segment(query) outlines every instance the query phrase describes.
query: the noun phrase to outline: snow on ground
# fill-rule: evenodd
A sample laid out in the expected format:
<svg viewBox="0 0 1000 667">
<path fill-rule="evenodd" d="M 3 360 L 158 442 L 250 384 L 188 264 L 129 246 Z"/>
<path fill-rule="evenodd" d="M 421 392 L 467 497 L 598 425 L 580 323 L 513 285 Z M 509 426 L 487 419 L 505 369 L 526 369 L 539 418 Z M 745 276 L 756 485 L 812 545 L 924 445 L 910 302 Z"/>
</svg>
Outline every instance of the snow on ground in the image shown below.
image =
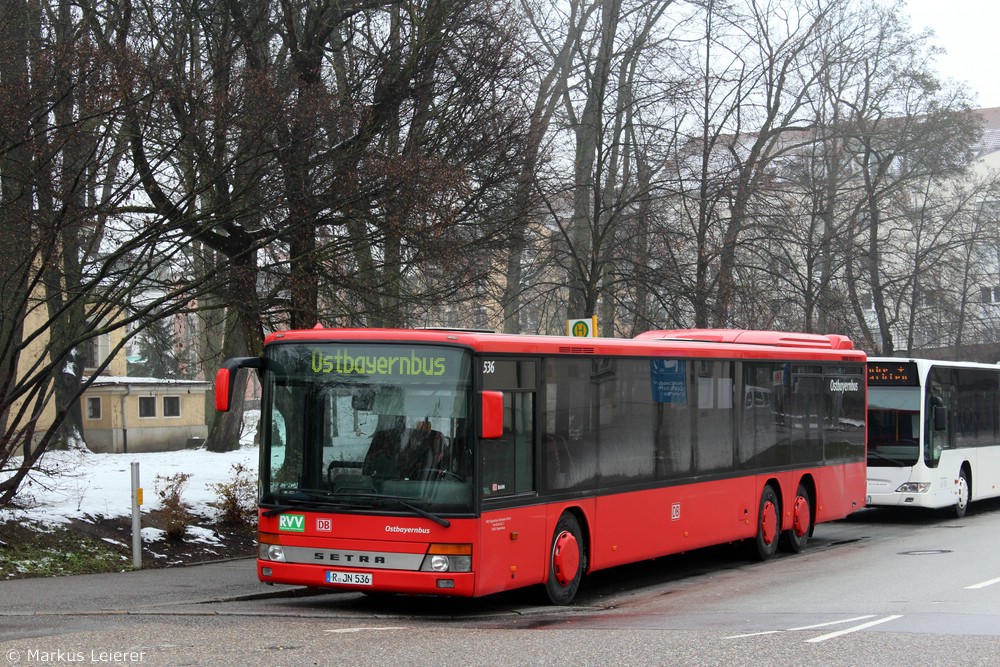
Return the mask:
<svg viewBox="0 0 1000 667">
<path fill-rule="evenodd" d="M 161 452 L 118 454 L 96 454 L 85 450 L 49 451 L 43 455 L 40 466 L 24 482 L 15 499 L 18 509 L 0 509 L 0 520 L 34 521 L 45 524 L 59 524 L 74 519 L 102 516 L 106 517 L 131 516 L 131 463 L 139 463 L 139 485 L 143 490 L 143 513 L 161 507 L 158 489 L 164 488 L 164 482 L 156 477 L 167 478 L 182 473 L 191 475 L 181 493 L 181 499 L 190 505 L 194 513 L 212 518 L 219 513 L 209 504 L 219 502 L 220 496 L 213 485 L 234 481 L 233 465 L 241 465 L 255 478 L 258 465 L 258 450 L 252 443 L 256 416 L 248 413 L 243 430 L 245 434 L 240 450 L 218 454 L 202 449 Z M 13 458 L 9 463 L 15 468 L 19 461 Z"/>
</svg>

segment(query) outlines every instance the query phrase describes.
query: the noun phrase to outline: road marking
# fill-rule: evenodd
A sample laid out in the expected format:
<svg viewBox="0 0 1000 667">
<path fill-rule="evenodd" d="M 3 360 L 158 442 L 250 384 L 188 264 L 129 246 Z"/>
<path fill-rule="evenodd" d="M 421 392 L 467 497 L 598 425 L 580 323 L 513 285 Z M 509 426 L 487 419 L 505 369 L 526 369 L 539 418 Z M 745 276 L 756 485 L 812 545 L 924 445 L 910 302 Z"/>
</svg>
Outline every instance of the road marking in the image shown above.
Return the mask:
<svg viewBox="0 0 1000 667">
<path fill-rule="evenodd" d="M 1000 583 L 1000 577 L 993 579 L 976 584 L 965 587 L 966 590 L 971 590 L 984 588 L 995 584 Z"/>
<path fill-rule="evenodd" d="M 774 634 L 779 634 L 786 631 L 782 630 L 772 630 L 770 631 L 763 631 L 751 633 L 737 635 L 724 637 L 724 639 L 734 639 L 751 637 L 767 635 Z"/>
<path fill-rule="evenodd" d="M 330 629 L 324 630 L 324 632 L 331 633 L 352 633 L 374 631 L 381 631 L 400 630 L 405 629 L 401 626 L 387 626 L 385 627 L 364 627 L 350 628 Z"/>
<path fill-rule="evenodd" d="M 806 640 L 807 643 L 817 643 L 862 630 L 887 622 L 903 617 L 900 615 L 892 615 L 887 617 L 859 625 L 823 635 Z"/>
<path fill-rule="evenodd" d="M 789 631 L 797 631 L 814 629 L 822 627 L 827 627 L 833 625 L 837 625 L 872 618 L 874 618 L 874 615 L 865 615 L 857 617 L 835 621 L 793 628 L 789 629 Z"/>
<path fill-rule="evenodd" d="M 731 639 L 751 637 L 772 634 L 777 634 L 785 632 L 799 631 L 831 626 L 862 620 L 875 617 L 872 615 L 865 615 L 863 616 L 855 617 L 806 626 L 791 628 L 784 630 L 775 630 L 750 633 L 725 637 L 725 639 Z"/>
</svg>

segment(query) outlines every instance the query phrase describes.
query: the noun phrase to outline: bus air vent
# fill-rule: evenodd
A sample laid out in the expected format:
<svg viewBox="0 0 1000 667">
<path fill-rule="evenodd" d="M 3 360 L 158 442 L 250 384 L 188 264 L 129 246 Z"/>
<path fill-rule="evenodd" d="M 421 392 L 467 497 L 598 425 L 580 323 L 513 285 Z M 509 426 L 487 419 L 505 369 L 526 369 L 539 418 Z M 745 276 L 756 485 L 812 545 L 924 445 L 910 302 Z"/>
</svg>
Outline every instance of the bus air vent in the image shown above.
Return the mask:
<svg viewBox="0 0 1000 667">
<path fill-rule="evenodd" d="M 429 326 L 425 327 L 418 327 L 414 330 L 422 331 L 443 332 L 470 333 L 493 334 L 497 332 L 494 329 L 484 328 L 468 328 L 446 327 L 434 327 Z"/>
</svg>

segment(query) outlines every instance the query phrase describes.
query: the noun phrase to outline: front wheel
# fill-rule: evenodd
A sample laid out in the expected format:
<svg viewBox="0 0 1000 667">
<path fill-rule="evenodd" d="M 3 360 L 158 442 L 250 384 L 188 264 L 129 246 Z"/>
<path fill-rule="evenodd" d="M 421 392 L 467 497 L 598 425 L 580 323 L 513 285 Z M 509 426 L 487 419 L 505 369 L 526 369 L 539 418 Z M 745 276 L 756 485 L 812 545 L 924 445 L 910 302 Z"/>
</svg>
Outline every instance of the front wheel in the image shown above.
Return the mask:
<svg viewBox="0 0 1000 667">
<path fill-rule="evenodd" d="M 958 496 L 957 501 L 954 507 L 954 513 L 957 518 L 963 518 L 966 514 L 971 494 L 971 488 L 966 470 L 962 468 L 957 483 L 957 492 Z"/>
<path fill-rule="evenodd" d="M 587 565 L 586 548 L 579 523 L 574 514 L 566 512 L 561 516 L 554 531 L 549 560 L 549 572 L 545 586 L 548 599 L 552 604 L 565 605 L 572 601 L 578 589 Z"/>
<path fill-rule="evenodd" d="M 769 485 L 764 488 L 760 501 L 755 542 L 757 556 L 763 561 L 771 558 L 775 555 L 779 542 L 781 519 L 780 503 L 773 487 Z"/>
</svg>

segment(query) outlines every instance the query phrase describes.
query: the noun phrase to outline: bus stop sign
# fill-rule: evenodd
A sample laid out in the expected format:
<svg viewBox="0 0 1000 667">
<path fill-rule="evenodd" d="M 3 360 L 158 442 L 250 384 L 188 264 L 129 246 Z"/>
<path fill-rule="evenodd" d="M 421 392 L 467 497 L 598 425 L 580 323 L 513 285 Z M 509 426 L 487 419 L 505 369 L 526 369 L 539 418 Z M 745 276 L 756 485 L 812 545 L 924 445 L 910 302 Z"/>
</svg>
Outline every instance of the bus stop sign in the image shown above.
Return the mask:
<svg viewBox="0 0 1000 667">
<path fill-rule="evenodd" d="M 567 319 L 567 335 L 575 337 L 597 337 L 597 319 L 595 315 L 589 318 L 579 319 Z"/>
</svg>

